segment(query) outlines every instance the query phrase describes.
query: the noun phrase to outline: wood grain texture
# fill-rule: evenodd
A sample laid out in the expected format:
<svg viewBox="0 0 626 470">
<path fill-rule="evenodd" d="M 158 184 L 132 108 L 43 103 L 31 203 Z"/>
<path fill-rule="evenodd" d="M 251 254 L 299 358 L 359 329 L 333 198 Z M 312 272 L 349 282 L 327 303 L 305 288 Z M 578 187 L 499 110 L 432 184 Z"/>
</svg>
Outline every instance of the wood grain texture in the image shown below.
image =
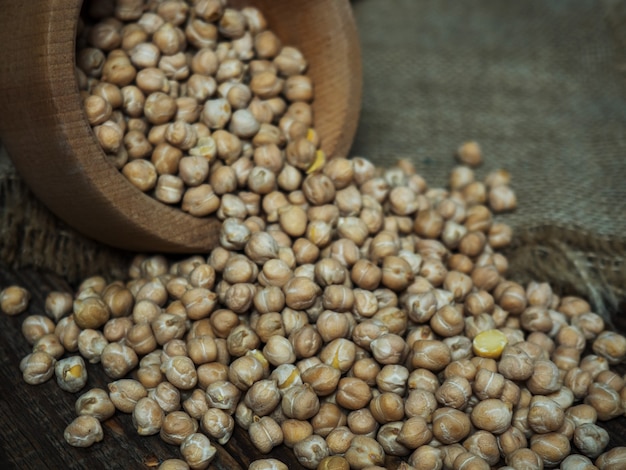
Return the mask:
<svg viewBox="0 0 626 470">
<path fill-rule="evenodd" d="M 20 174 L 39 199 L 62 220 L 90 238 L 123 249 L 146 252 L 194 253 L 209 251 L 217 242 L 219 223 L 214 217 L 198 219 L 160 203 L 135 188 L 106 160 L 84 116 L 74 72 L 74 57 L 76 29 L 82 0 L 43 0 L 24 2 L 0 0 L 0 135 Z M 361 68 L 356 26 L 347 0 L 301 1 L 236 1 L 237 6 L 252 3 L 267 11 L 270 24 L 285 44 L 300 46 L 310 65 L 310 74 L 315 83 L 316 97 L 314 108 L 317 129 L 327 155 L 346 155 L 355 133 L 360 106 Z"/>
</svg>

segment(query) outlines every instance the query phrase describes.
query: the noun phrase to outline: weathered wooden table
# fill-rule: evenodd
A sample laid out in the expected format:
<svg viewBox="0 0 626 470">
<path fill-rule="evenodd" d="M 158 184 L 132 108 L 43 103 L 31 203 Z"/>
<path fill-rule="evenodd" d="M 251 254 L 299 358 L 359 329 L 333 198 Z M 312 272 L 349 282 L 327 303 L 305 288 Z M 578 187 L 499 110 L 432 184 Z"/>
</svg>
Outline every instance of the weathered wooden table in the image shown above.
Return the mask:
<svg viewBox="0 0 626 470">
<path fill-rule="evenodd" d="M 113 470 L 154 469 L 166 458 L 180 458 L 177 447 L 165 443 L 157 436 L 139 437 L 133 428 L 130 416 L 119 412 L 112 418 L 103 423 L 105 437 L 103 441 L 87 449 L 73 448 L 64 442 L 63 433 L 65 426 L 75 418 L 74 402 L 81 393 L 72 394 L 61 390 L 52 379 L 42 385 L 30 386 L 23 381 L 18 362 L 31 350 L 21 332 L 21 323 L 26 313 L 15 317 L 0 315 L 0 468 L 25 470 L 34 469 L 87 469 L 91 470 L 104 469 Z M 270 455 L 263 456 L 252 445 L 245 431 L 238 428 L 227 445 L 218 447 L 218 455 L 210 468 L 234 470 L 247 467 L 251 461 L 259 458 L 272 457 L 282 460 L 292 469 L 301 468 L 290 449 L 283 446 L 274 449 Z M 45 297 L 52 290 L 71 290 L 70 286 L 57 276 L 28 270 L 13 271 L 0 266 L 0 288 L 12 284 L 19 284 L 29 289 L 33 295 L 28 313 L 43 314 Z M 610 447 L 626 445 L 626 417 L 621 417 L 601 424 L 611 435 Z M 89 365 L 89 387 L 104 387 L 110 381 L 98 365 Z M 625 315 L 617 318 L 617 327 L 626 332 L 626 320 Z M 392 467 L 397 466 L 396 460 L 390 459 L 387 466 Z M 619 371 L 623 373 L 626 369 L 622 366 Z"/>
</svg>

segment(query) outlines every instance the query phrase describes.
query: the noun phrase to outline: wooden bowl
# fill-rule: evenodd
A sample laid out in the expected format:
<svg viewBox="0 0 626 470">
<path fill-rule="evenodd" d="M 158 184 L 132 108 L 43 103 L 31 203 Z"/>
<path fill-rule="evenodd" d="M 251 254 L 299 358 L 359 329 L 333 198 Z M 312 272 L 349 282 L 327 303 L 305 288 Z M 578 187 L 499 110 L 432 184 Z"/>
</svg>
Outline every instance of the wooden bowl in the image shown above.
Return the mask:
<svg viewBox="0 0 626 470">
<path fill-rule="evenodd" d="M 193 253 L 207 252 L 216 245 L 220 224 L 216 217 L 196 218 L 159 202 L 135 188 L 107 161 L 84 115 L 74 70 L 76 32 L 82 0 L 34 0 L 28 1 L 0 0 L 0 136 L 21 176 L 40 200 L 63 221 L 85 235 L 101 242 L 123 249 L 146 252 Z M 271 29 L 287 44 L 299 47 L 309 62 L 309 73 L 315 85 L 315 126 L 321 138 L 322 147 L 329 156 L 346 155 L 355 133 L 360 105 L 361 81 L 361 61 L 356 28 L 348 0 L 234 0 L 230 3 L 237 8 L 247 5 L 257 6 L 266 15 Z"/>
</svg>

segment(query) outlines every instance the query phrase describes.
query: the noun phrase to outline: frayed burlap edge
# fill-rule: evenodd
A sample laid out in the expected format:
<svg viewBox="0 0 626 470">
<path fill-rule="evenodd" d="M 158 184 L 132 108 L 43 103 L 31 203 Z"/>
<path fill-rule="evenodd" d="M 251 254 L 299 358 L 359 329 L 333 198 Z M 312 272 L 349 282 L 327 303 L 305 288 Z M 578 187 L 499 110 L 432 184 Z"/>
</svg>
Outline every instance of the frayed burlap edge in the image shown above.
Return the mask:
<svg viewBox="0 0 626 470">
<path fill-rule="evenodd" d="M 523 229 L 517 228 L 512 244 L 504 251 L 509 261 L 509 276 L 519 282 L 524 283 L 534 280 L 549 282 L 556 291 L 562 295 L 574 294 L 586 298 L 591 304 L 594 310 L 607 319 L 618 312 L 626 299 L 626 239 L 603 237 L 577 227 L 567 227 L 556 224 L 546 224 Z"/>
<path fill-rule="evenodd" d="M 70 283 L 76 283 L 91 275 L 102 275 L 108 279 L 125 278 L 130 260 L 131 254 L 110 248 L 86 238 L 63 224 L 33 195 L 11 165 L 4 165 L 0 170 L 0 263 L 15 269 L 26 268 L 33 268 L 50 271 L 62 276 Z"/>
</svg>

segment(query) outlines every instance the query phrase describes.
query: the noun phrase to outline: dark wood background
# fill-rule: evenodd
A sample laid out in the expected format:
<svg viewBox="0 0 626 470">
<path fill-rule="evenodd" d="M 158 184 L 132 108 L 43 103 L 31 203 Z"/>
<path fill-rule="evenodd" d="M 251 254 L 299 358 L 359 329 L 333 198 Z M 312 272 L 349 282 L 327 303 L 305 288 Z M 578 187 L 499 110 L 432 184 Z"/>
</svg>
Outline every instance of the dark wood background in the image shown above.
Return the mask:
<svg viewBox="0 0 626 470">
<path fill-rule="evenodd" d="M 26 470 L 33 469 L 109 469 L 113 470 L 154 469 L 166 458 L 180 458 L 177 447 L 162 442 L 158 436 L 144 437 L 138 436 L 133 428 L 130 416 L 119 412 L 112 418 L 103 423 L 105 437 L 103 441 L 87 449 L 73 448 L 64 441 L 63 430 L 75 417 L 74 404 L 77 397 L 88 388 L 97 387 L 105 388 L 109 380 L 99 365 L 89 365 L 89 384 L 82 392 L 74 394 L 60 390 L 53 379 L 41 385 L 31 386 L 23 381 L 18 362 L 31 350 L 21 333 L 21 323 L 27 314 L 44 314 L 44 302 L 47 294 L 52 290 L 66 290 L 71 292 L 71 286 L 55 275 L 29 270 L 14 271 L 0 266 L 0 289 L 8 285 L 17 284 L 25 287 L 31 291 L 32 297 L 28 312 L 15 317 L 0 315 L 0 468 Z M 245 431 L 236 428 L 235 434 L 225 447 L 218 446 L 218 455 L 211 465 L 212 469 L 235 469 L 246 468 L 252 460 L 267 457 L 278 458 L 294 469 L 302 468 L 297 462 L 291 450 L 283 446 L 274 449 L 270 455 L 261 455 L 250 442 Z M 626 417 L 621 417 L 606 423 L 598 423 L 609 431 L 611 438 L 610 447 L 626 445 Z M 393 467 L 398 463 L 390 459 L 387 466 Z M 619 371 L 623 374 L 624 368 L 620 367 Z"/>
</svg>

